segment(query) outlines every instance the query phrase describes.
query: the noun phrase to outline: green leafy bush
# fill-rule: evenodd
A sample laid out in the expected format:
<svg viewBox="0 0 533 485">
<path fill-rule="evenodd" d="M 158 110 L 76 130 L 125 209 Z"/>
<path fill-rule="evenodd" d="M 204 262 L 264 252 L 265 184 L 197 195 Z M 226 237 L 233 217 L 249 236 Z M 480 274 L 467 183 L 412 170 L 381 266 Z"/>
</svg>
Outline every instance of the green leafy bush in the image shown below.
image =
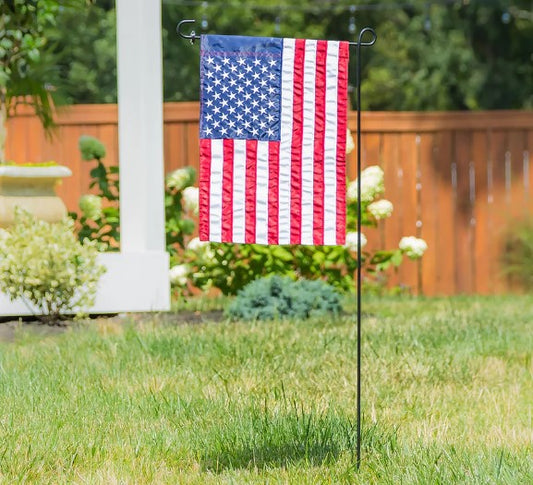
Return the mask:
<svg viewBox="0 0 533 485">
<path fill-rule="evenodd" d="M 527 290 L 533 290 L 533 220 L 529 220 L 513 224 L 512 228 L 508 230 L 505 240 L 501 259 L 503 271 L 513 283 L 518 284 Z"/>
<path fill-rule="evenodd" d="M 329 314 L 337 315 L 342 311 L 341 296 L 332 286 L 320 281 L 299 280 L 295 281 L 288 277 L 272 276 L 253 281 L 240 291 L 237 296 L 227 308 L 226 313 L 230 318 L 248 320 L 265 320 L 279 318 L 289 318 L 302 319 Z"/>
<path fill-rule="evenodd" d="M 242 244 L 228 244 L 210 243 L 198 249 L 198 242 L 194 238 L 188 246 L 184 256 L 189 262 L 190 278 L 194 286 L 204 289 L 212 287 L 220 289 L 223 294 L 233 295 L 260 276 L 277 275 L 287 276 L 293 279 L 301 278 L 314 279 L 324 278 L 342 288 L 350 288 L 353 283 L 353 276 L 357 266 L 356 258 L 347 247 L 339 246 L 326 246 L 322 247 L 304 246 L 273 246 Z"/>
<path fill-rule="evenodd" d="M 36 219 L 30 213 L 17 209 L 14 225 L 0 233 L 0 290 L 6 294 L 13 300 L 20 298 L 36 307 L 41 313 L 40 318 L 47 323 L 57 322 L 63 314 L 80 312 L 93 304 L 98 280 L 105 270 L 103 266 L 97 263 L 97 242 L 85 240 L 82 244 L 77 240 L 73 232 L 73 221 L 67 218 L 58 223 L 50 223 Z"/>
<path fill-rule="evenodd" d="M 106 166 L 103 162 L 106 152 L 105 146 L 96 138 L 89 136 L 81 136 L 79 140 L 79 148 L 84 161 L 96 161 L 96 166 L 90 171 L 91 181 L 89 188 L 97 187 L 97 193 L 84 195 L 80 198 L 79 205 L 81 212 L 80 216 L 73 212 L 68 215 L 78 222 L 78 237 L 81 242 L 86 238 L 105 244 L 105 249 L 112 251 L 118 251 L 120 238 L 119 225 L 119 172 L 117 166 Z"/>
</svg>

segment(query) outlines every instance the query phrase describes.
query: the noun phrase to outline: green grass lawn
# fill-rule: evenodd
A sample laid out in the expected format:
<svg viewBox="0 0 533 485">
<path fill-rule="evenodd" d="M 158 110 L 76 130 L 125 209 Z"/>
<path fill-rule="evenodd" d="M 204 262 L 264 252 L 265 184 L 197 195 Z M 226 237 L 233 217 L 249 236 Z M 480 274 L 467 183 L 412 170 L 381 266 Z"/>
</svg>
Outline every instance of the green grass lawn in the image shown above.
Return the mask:
<svg viewBox="0 0 533 485">
<path fill-rule="evenodd" d="M 360 471 L 355 469 L 356 335 L 353 317 L 308 322 L 171 324 L 156 315 L 142 322 L 107 320 L 79 324 L 60 335 L 37 336 L 22 325 L 15 342 L 0 344 L 0 483 L 44 483 L 63 484 L 225 483 L 498 484 L 533 484 L 533 298 L 523 297 L 430 299 L 373 299 L 365 302 L 363 357 L 363 459 Z"/>
</svg>

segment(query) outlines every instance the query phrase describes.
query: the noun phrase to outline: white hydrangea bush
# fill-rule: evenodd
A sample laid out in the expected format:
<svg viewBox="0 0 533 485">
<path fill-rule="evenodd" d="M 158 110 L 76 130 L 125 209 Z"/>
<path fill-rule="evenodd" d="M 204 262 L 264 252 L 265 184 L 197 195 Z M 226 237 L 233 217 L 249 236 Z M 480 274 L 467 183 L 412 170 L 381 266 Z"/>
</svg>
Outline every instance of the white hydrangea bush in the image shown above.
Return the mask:
<svg viewBox="0 0 533 485">
<path fill-rule="evenodd" d="M 56 323 L 66 314 L 80 314 L 94 303 L 98 282 L 106 268 L 97 262 L 98 242 L 86 240 L 81 244 L 73 232 L 74 223 L 69 217 L 58 223 L 50 223 L 39 220 L 26 211 L 16 210 L 14 225 L 0 234 L 0 290 L 12 300 L 20 298 L 30 304 L 39 312 L 37 316 L 47 323 Z"/>
<path fill-rule="evenodd" d="M 425 252 L 428 248 L 427 243 L 423 239 L 412 236 L 408 236 L 401 239 L 399 243 L 399 249 L 404 253 L 411 259 L 418 259 L 422 257 Z"/>
<path fill-rule="evenodd" d="M 198 216 L 199 206 L 199 187 L 190 186 L 183 189 L 183 205 L 185 210 L 190 212 Z"/>
<path fill-rule="evenodd" d="M 347 205 L 347 225 L 348 229 L 345 248 L 352 253 L 356 253 L 358 248 L 357 239 L 357 215 L 358 205 L 361 204 L 361 225 L 365 227 L 374 228 L 383 220 L 392 216 L 394 209 L 392 202 L 384 198 L 385 188 L 384 170 L 376 165 L 371 165 L 361 171 L 361 187 L 360 202 L 357 191 L 357 179 L 348 183 L 346 195 Z M 380 249 L 372 251 L 367 250 L 363 252 L 364 265 L 369 273 L 378 273 L 387 269 L 392 265 L 396 267 L 400 265 L 404 255 L 413 260 L 421 258 L 427 249 L 427 243 L 422 239 L 411 236 L 401 238 L 398 248 L 392 249 Z M 367 245 L 367 237 L 361 233 L 361 250 Z"/>
<path fill-rule="evenodd" d="M 357 259 L 358 245 L 360 241 L 364 267 L 365 281 L 381 284 L 386 281 L 386 270 L 400 265 L 405 258 L 416 259 L 422 257 L 427 247 L 423 240 L 416 238 L 404 238 L 399 247 L 376 249 L 374 244 L 370 244 L 366 231 L 377 227 L 386 219 L 394 216 L 394 207 L 392 202 L 384 198 L 385 190 L 385 180 L 383 168 L 374 165 L 366 168 L 361 173 L 361 203 L 363 233 L 357 234 L 357 211 L 359 204 L 357 192 L 357 180 L 349 182 L 347 186 L 347 232 L 345 246 L 292 246 L 288 249 L 284 247 L 210 243 L 202 241 L 183 225 L 189 220 L 194 220 L 198 213 L 199 190 L 193 184 L 193 178 L 185 176 L 191 172 L 180 168 L 168 176 L 167 183 L 167 242 L 174 241 L 174 251 L 170 250 L 171 264 L 169 275 L 175 296 L 189 295 L 198 290 L 207 291 L 212 288 L 217 288 L 225 294 L 234 294 L 256 275 L 283 274 L 311 279 L 328 278 L 344 289 L 353 288 Z M 347 131 L 347 154 L 354 148 L 352 136 Z M 172 240 L 169 228 L 176 231 L 176 238 Z"/>
<path fill-rule="evenodd" d="M 174 189 L 180 191 L 186 188 L 191 185 L 194 181 L 196 176 L 194 170 L 190 167 L 186 167 L 177 169 L 170 173 L 166 177 L 166 184 L 167 188 Z"/>
<path fill-rule="evenodd" d="M 348 249 L 353 252 L 357 252 L 359 244 L 359 239 L 358 232 L 346 232 L 346 238 L 344 247 Z M 361 240 L 361 248 L 365 247 L 367 243 L 367 238 L 362 232 L 360 236 Z"/>
<path fill-rule="evenodd" d="M 389 201 L 385 199 L 381 199 L 376 201 L 369 204 L 367 208 L 368 212 L 377 220 L 383 219 L 387 218 L 391 216 L 393 211 L 393 204 Z"/>
<path fill-rule="evenodd" d="M 170 268 L 169 273 L 169 278 L 172 285 L 183 287 L 187 285 L 188 278 L 190 271 L 186 264 L 180 264 L 174 266 Z"/>
<path fill-rule="evenodd" d="M 368 203 L 374 201 L 379 196 L 383 194 L 385 190 L 384 181 L 384 173 L 381 167 L 374 165 L 366 168 L 361 172 L 361 199 L 363 203 L 367 202 Z M 357 202 L 358 198 L 357 191 L 357 178 L 348 184 L 347 193 L 347 202 Z"/>
</svg>

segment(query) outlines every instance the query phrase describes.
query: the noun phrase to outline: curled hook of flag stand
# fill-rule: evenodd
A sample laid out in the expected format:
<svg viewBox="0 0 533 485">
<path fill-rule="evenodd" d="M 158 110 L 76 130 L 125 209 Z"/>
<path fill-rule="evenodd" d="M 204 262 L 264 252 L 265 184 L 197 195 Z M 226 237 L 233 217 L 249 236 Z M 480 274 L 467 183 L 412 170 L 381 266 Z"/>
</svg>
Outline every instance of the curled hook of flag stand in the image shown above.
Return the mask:
<svg viewBox="0 0 533 485">
<path fill-rule="evenodd" d="M 184 19 L 177 24 L 176 31 L 178 35 L 185 39 L 190 40 L 191 44 L 194 44 L 195 41 L 198 37 L 193 29 L 189 34 L 187 34 L 183 33 L 181 29 L 183 24 L 184 25 L 189 24 L 194 24 L 196 20 L 192 19 Z"/>
<path fill-rule="evenodd" d="M 361 315 L 362 258 L 361 241 L 361 205 L 358 203 L 357 224 L 358 243 L 357 256 L 356 295 L 357 311 L 356 319 L 357 325 L 357 400 L 356 411 L 357 415 L 356 436 L 356 464 L 359 469 L 361 460 L 361 345 L 362 336 Z M 361 48 L 373 46 L 377 39 L 376 31 L 368 27 L 361 30 L 356 41 L 348 42 L 348 45 L 356 47 L 356 85 L 357 141 L 357 188 L 358 200 L 361 200 Z M 199 37 L 193 29 L 188 34 L 183 32 L 182 27 L 188 24 L 194 24 L 196 20 L 190 19 L 180 20 L 175 30 L 180 37 L 189 40 L 193 45 Z M 367 40 L 363 40 L 366 36 Z"/>
</svg>

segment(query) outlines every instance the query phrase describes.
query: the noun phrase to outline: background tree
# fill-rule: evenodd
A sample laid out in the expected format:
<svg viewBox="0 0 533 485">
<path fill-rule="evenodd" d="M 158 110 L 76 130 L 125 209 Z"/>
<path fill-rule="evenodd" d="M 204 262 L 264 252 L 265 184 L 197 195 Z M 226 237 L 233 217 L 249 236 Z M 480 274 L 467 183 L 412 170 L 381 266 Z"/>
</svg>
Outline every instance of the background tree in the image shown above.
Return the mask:
<svg viewBox="0 0 533 485">
<path fill-rule="evenodd" d="M 379 41 L 368 55 L 364 56 L 363 75 L 363 108 L 375 110 L 440 110 L 533 108 L 533 14 L 530 0 L 440 0 L 401 2 L 392 0 L 373 3 L 368 0 L 275 0 L 215 0 L 205 1 L 183 0 L 163 0 L 162 11 L 164 67 L 164 95 L 166 101 L 198 100 L 199 66 L 198 47 L 193 48 L 176 35 L 175 28 L 178 21 L 184 18 L 196 18 L 195 30 L 199 33 L 217 33 L 274 36 L 295 36 L 332 39 L 353 39 L 362 26 L 372 26 L 378 33 Z M 96 6 L 84 16 L 61 13 L 56 26 L 51 26 L 49 34 L 62 58 L 58 73 L 71 102 L 116 102 L 114 1 L 110 0 L 96 0 Z"/>
<path fill-rule="evenodd" d="M 18 104 L 31 104 L 46 129 L 52 124 L 52 105 L 47 83 L 48 69 L 54 65 L 41 62 L 47 46 L 47 38 L 49 34 L 49 28 L 54 26 L 57 17 L 62 9 L 78 6 L 86 4 L 86 0 L 72 0 L 61 2 L 50 0 L 3 0 L 0 4 L 0 163 L 5 163 L 5 140 L 7 135 L 6 126 L 7 116 L 16 109 Z"/>
<path fill-rule="evenodd" d="M 61 92 L 68 103 L 115 103 L 117 98 L 116 51 L 116 17 L 113 0 L 98 0 L 90 8 L 81 10 L 67 9 L 62 11 L 55 26 L 51 27 L 48 32 L 48 38 L 51 49 L 49 59 L 55 66 L 51 83 L 59 87 Z"/>
</svg>

